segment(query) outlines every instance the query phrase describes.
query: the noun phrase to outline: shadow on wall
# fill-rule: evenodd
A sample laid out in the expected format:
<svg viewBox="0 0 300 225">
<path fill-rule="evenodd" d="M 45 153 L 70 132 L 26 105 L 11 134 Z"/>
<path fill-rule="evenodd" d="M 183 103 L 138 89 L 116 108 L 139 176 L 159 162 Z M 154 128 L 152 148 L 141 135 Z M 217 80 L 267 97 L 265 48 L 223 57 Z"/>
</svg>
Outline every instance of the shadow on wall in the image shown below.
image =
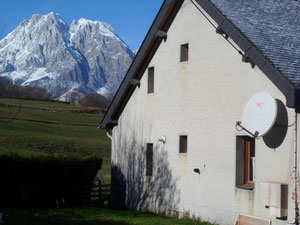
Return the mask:
<svg viewBox="0 0 300 225">
<path fill-rule="evenodd" d="M 286 136 L 288 127 L 288 116 L 286 108 L 283 102 L 277 99 L 276 98 L 277 106 L 277 115 L 276 120 L 273 126 L 269 132 L 265 135 L 263 136 L 263 140 L 268 147 L 274 149 L 278 148 L 283 142 Z"/>
<path fill-rule="evenodd" d="M 170 214 L 170 209 L 176 209 L 179 202 L 179 192 L 176 187 L 177 179 L 173 177 L 171 169 L 168 160 L 168 153 L 163 148 L 163 144 L 159 143 L 154 143 L 153 154 L 153 176 L 149 177 L 146 177 L 146 145 L 140 144 L 135 140 L 132 140 L 130 144 L 120 142 L 118 152 L 118 164 L 112 165 L 112 185 L 114 190 L 113 199 L 113 205 L 116 206 L 126 207 L 131 209 L 142 210 L 147 209 L 159 213 Z"/>
</svg>

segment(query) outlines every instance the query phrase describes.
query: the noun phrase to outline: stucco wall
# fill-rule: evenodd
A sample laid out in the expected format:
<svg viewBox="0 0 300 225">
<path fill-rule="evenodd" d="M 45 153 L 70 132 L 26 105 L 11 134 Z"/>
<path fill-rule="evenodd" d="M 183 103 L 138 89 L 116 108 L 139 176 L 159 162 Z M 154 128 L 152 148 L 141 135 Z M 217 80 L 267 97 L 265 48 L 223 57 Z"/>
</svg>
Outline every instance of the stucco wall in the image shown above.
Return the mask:
<svg viewBox="0 0 300 225">
<path fill-rule="evenodd" d="M 216 34 L 215 29 L 195 7 L 186 0 L 169 30 L 167 41 L 162 43 L 149 65 L 155 67 L 155 78 L 154 93 L 147 95 L 147 70 L 142 79 L 140 88 L 136 89 L 119 119 L 118 126 L 113 129 L 112 158 L 112 165 L 120 172 L 118 178 L 121 182 L 128 206 L 135 208 L 150 208 L 155 211 L 164 211 L 168 213 L 176 211 L 190 213 L 190 215 L 221 224 L 234 224 L 239 213 L 247 214 L 269 219 L 275 224 L 286 224 L 286 221 L 277 220 L 269 215 L 269 209 L 260 203 L 259 182 L 276 182 L 289 184 L 289 221 L 293 220 L 292 184 L 291 177 L 293 162 L 294 127 L 289 127 L 284 141 L 278 148 L 274 149 L 267 147 L 263 139 L 256 140 L 256 147 L 255 190 L 249 190 L 235 188 L 236 146 L 236 136 L 243 134 L 235 129 L 235 122 L 241 120 L 243 109 L 249 98 L 260 91 L 267 91 L 275 98 L 281 100 L 285 105 L 285 98 L 282 94 L 257 67 L 251 68 L 250 64 L 243 63 L 240 54 L 220 35 Z M 147 143 L 154 143 L 154 176 L 149 179 L 145 179 L 145 151 Z M 179 154 L 179 135 L 188 135 L 188 154 Z M 189 43 L 189 61 L 180 63 L 180 44 Z M 295 114 L 293 109 L 287 109 L 289 124 L 293 124 Z M 167 137 L 165 145 L 157 140 L 163 136 Z M 198 166 L 201 170 L 201 175 L 197 174 L 192 170 Z"/>
</svg>

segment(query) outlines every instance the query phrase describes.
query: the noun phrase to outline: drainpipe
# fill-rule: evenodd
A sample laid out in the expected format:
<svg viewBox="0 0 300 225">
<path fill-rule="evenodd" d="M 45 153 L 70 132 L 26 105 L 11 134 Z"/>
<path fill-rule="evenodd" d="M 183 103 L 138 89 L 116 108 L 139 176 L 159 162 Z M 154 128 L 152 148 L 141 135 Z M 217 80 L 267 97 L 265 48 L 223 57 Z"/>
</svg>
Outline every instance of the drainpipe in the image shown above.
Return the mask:
<svg viewBox="0 0 300 225">
<path fill-rule="evenodd" d="M 110 131 L 111 130 L 107 129 L 107 134 L 106 132 L 108 138 L 109 137 L 112 141 L 112 134 L 111 136 Z"/>
<path fill-rule="evenodd" d="M 295 117 L 294 134 L 294 165 L 293 169 L 294 169 L 293 173 L 294 183 L 294 195 L 295 213 L 295 219 L 294 221 L 296 225 L 299 225 L 299 214 L 298 197 L 298 185 L 299 179 L 298 181 L 297 162 L 297 112 L 295 112 Z"/>
</svg>

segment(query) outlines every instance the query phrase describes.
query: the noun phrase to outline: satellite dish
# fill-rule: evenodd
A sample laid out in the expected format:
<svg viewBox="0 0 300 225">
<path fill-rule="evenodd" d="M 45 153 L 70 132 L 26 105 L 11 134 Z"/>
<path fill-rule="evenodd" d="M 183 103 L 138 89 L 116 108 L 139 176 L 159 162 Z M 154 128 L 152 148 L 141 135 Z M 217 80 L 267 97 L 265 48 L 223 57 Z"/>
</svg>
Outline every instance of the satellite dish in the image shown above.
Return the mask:
<svg viewBox="0 0 300 225">
<path fill-rule="evenodd" d="M 242 119 L 241 126 L 255 137 L 259 137 L 265 135 L 271 129 L 275 122 L 277 115 L 277 104 L 275 100 L 270 93 L 263 91 L 265 92 L 260 92 L 250 98 L 244 109 Z"/>
</svg>

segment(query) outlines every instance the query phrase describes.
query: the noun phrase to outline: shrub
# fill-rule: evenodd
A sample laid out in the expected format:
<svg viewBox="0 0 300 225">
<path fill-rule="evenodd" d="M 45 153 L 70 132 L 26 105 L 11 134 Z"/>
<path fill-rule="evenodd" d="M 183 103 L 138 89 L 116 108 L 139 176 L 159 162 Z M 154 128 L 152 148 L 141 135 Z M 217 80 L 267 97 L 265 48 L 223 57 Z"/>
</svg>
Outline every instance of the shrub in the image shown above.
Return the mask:
<svg viewBox="0 0 300 225">
<path fill-rule="evenodd" d="M 77 156 L 55 155 L 47 155 L 23 156 L 19 154 L 7 154 L 5 155 L 0 155 L 0 177 L 1 181 L 0 190 L 0 207 L 55 207 L 58 203 L 62 205 L 66 204 L 69 206 L 77 206 L 82 205 L 86 186 L 92 184 L 97 172 L 101 168 L 102 160 L 99 156 L 95 156 L 86 158 L 81 158 Z"/>
</svg>

